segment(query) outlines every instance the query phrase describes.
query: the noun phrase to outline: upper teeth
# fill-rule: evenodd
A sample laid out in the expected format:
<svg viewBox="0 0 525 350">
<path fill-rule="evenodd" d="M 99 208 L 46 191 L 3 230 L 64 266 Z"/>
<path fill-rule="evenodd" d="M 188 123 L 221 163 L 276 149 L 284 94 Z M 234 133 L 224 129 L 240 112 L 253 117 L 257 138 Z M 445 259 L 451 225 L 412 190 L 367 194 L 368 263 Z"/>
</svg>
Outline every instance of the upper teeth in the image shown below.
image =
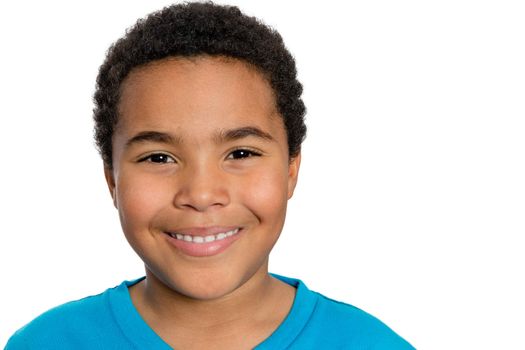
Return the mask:
<svg viewBox="0 0 525 350">
<path fill-rule="evenodd" d="M 200 236 L 194 236 L 185 234 L 177 233 L 170 233 L 171 237 L 188 242 L 197 243 L 207 243 L 212 242 L 216 240 L 221 240 L 234 235 L 238 233 L 239 227 L 230 231 L 224 232 L 219 233 L 214 235 Z"/>
</svg>

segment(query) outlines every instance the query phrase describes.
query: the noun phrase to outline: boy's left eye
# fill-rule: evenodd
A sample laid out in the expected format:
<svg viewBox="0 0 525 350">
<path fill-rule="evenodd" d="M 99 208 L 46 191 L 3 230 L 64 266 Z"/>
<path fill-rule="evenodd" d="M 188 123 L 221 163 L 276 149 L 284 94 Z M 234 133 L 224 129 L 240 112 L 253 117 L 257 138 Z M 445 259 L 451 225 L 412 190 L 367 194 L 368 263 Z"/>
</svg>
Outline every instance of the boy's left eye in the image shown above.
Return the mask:
<svg viewBox="0 0 525 350">
<path fill-rule="evenodd" d="M 233 151 L 228 155 L 227 159 L 241 159 L 256 156 L 260 156 L 261 154 L 255 151 L 246 149 L 239 149 Z"/>
</svg>

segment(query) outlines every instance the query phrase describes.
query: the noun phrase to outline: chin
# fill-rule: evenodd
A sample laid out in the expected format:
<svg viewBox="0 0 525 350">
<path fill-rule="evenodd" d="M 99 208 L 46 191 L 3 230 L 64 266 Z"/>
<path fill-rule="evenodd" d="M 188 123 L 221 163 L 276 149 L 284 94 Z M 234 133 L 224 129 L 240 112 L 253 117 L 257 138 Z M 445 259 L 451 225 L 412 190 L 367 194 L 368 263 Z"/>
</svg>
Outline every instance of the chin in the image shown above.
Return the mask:
<svg viewBox="0 0 525 350">
<path fill-rule="evenodd" d="M 180 287 L 174 290 L 185 296 L 192 299 L 202 301 L 209 301 L 221 299 L 226 298 L 238 289 L 243 285 L 244 281 L 209 281 L 203 281 L 203 283 L 198 283 L 189 285 L 185 285 Z"/>
<path fill-rule="evenodd" d="M 150 271 L 148 275 L 149 278 L 153 277 L 153 279 L 162 284 L 171 292 L 187 298 L 203 301 L 220 299 L 227 296 L 236 290 L 246 282 L 243 278 L 235 278 L 231 275 L 224 275 L 220 276 L 216 275 L 211 276 L 205 273 L 202 274 L 196 273 L 184 276 L 163 276 L 162 278 Z"/>
</svg>

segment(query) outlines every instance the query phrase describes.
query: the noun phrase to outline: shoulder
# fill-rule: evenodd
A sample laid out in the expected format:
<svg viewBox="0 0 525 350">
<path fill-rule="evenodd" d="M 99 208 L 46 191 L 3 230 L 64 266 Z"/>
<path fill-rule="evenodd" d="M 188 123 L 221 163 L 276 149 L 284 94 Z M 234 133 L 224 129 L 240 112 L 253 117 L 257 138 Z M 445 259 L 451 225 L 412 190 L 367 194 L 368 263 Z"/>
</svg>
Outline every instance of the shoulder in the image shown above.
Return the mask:
<svg viewBox="0 0 525 350">
<path fill-rule="evenodd" d="M 413 347 L 384 323 L 377 318 L 359 308 L 347 303 L 334 300 L 316 292 L 311 292 L 317 295 L 317 303 L 311 319 L 311 325 L 326 335 L 331 334 L 335 335 L 333 339 L 338 337 L 346 344 L 366 346 L 371 349 L 387 349 L 391 350 L 400 349 L 413 349 Z"/>
<path fill-rule="evenodd" d="M 317 296 L 317 302 L 314 315 L 320 319 L 327 318 L 332 322 L 341 323 L 346 326 L 352 326 L 352 328 L 364 328 L 381 329 L 387 327 L 375 317 L 359 308 L 350 304 L 332 299 L 316 292 L 312 292 Z"/>
<path fill-rule="evenodd" d="M 66 303 L 48 310 L 17 331 L 13 335 L 9 340 L 6 347 L 7 350 L 24 349 L 57 349 L 70 348 L 82 338 L 99 336 L 105 333 L 107 325 L 111 324 L 112 314 L 109 304 L 108 295 L 121 286 L 109 289 L 102 293 Z"/>
<path fill-rule="evenodd" d="M 281 339 L 293 338 L 291 349 L 312 349 L 316 348 L 333 349 L 343 349 L 396 350 L 407 350 L 414 349 L 410 344 L 377 318 L 355 306 L 329 298 L 319 293 L 309 290 L 302 281 L 277 275 L 273 276 L 293 286 L 297 289 L 295 301 L 287 320 L 278 334 Z"/>
</svg>

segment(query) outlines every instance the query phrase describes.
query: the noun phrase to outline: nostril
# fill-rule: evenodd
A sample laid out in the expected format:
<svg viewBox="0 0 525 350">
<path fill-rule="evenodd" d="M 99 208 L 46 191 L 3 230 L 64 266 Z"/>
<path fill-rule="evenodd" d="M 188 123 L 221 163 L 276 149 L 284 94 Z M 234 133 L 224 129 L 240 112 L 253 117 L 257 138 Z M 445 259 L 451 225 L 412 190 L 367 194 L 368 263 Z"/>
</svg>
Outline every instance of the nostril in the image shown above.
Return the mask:
<svg viewBox="0 0 525 350">
<path fill-rule="evenodd" d="M 173 202 L 176 207 L 182 209 L 192 209 L 198 211 L 204 211 L 213 208 L 221 207 L 229 204 L 229 198 L 228 191 L 223 187 L 218 185 L 210 188 L 195 188 L 195 187 L 183 189 L 176 193 Z"/>
</svg>

